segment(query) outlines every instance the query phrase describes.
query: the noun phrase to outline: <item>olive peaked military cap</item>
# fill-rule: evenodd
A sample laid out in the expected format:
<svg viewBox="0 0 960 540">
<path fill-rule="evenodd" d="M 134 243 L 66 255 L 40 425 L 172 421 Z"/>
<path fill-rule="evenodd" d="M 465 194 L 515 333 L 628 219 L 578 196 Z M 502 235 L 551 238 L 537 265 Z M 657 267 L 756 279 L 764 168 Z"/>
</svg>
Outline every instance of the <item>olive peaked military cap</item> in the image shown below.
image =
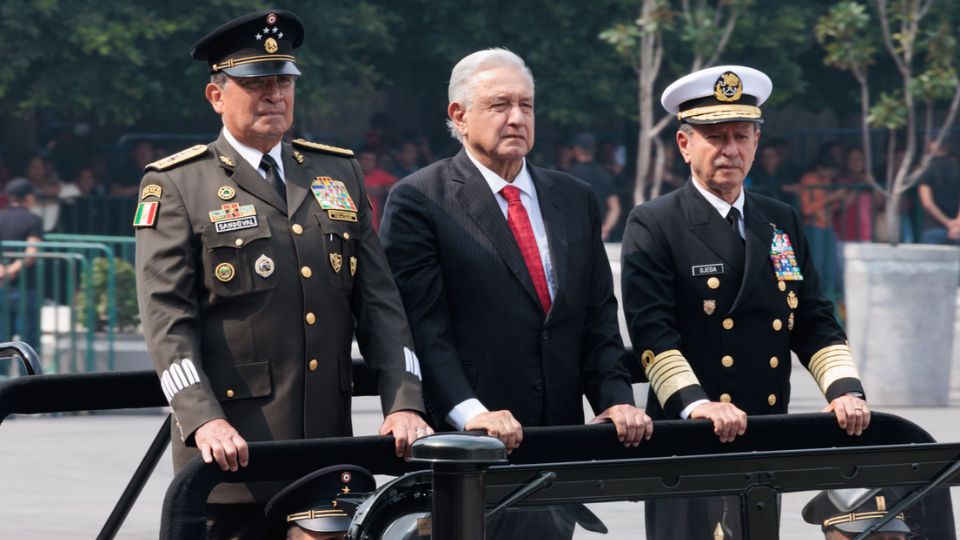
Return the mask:
<svg viewBox="0 0 960 540">
<path fill-rule="evenodd" d="M 768 76 L 753 68 L 734 65 L 726 65 L 704 69 L 687 75 L 674 82 L 665 89 L 661 97 L 661 104 L 668 113 L 675 116 L 681 122 L 692 124 L 714 124 L 726 122 L 748 122 L 763 123 L 760 107 L 772 92 L 772 82 Z"/>
<path fill-rule="evenodd" d="M 304 27 L 300 18 L 292 12 L 277 10 L 264 10 L 247 14 L 226 23 L 208 34 L 194 45 L 192 56 L 195 60 L 208 62 L 210 73 L 222 72 L 233 77 L 253 77 L 277 75 L 300 75 L 293 52 L 303 41 Z"/>
<path fill-rule="evenodd" d="M 370 493 L 376 490 L 375 480 L 369 471 L 359 466 L 347 465 L 339 465 L 324 468 L 307 475 L 289 485 L 271 499 L 265 507 L 266 516 L 271 527 L 285 529 L 294 524 L 306 530 L 323 533 L 344 532 L 348 530 L 358 501 L 352 497 L 355 493 Z"/>
<path fill-rule="evenodd" d="M 802 513 L 805 522 L 819 524 L 824 532 L 835 529 L 848 533 L 860 533 L 883 517 L 900 499 L 900 492 L 892 489 L 868 489 L 858 488 L 826 491 L 820 493 L 803 508 Z M 896 517 L 881 527 L 877 532 L 910 533 L 910 529 L 905 522 L 903 513 L 898 513 Z"/>
</svg>

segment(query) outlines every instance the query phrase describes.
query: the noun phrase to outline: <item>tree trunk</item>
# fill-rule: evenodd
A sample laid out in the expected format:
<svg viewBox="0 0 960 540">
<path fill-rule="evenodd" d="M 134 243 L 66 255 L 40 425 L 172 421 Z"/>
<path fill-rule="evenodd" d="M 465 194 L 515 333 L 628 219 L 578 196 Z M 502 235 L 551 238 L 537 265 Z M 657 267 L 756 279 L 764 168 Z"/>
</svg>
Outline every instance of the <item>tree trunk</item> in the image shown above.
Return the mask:
<svg viewBox="0 0 960 540">
<path fill-rule="evenodd" d="M 888 192 L 887 195 L 885 213 L 885 223 L 887 231 L 888 243 L 895 245 L 899 244 L 901 239 L 900 232 L 900 220 L 899 207 L 902 194 L 894 192 Z"/>
</svg>

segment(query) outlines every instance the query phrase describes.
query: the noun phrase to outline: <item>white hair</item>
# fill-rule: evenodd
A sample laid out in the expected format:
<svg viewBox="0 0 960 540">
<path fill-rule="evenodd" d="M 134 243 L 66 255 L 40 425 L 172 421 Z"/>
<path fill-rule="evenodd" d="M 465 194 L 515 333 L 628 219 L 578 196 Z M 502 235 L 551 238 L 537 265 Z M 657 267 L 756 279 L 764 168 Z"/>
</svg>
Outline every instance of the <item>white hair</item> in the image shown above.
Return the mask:
<svg viewBox="0 0 960 540">
<path fill-rule="evenodd" d="M 532 73 L 521 57 L 504 48 L 491 48 L 475 52 L 461 59 L 452 70 L 448 87 L 448 99 L 449 103 L 458 102 L 469 110 L 473 97 L 475 76 L 482 71 L 499 68 L 515 68 L 521 71 L 529 80 L 532 90 L 534 86 L 534 79 Z M 457 140 L 462 142 L 462 138 L 453 121 L 448 118 L 447 125 L 451 135 Z"/>
</svg>

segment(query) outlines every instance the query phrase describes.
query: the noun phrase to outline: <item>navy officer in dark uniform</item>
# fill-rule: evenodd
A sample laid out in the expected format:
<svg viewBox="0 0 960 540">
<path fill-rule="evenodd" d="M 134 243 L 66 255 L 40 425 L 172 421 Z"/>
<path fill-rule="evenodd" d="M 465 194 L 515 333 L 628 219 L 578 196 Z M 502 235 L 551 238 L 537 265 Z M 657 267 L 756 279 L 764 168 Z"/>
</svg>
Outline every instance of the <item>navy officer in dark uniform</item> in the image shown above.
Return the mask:
<svg viewBox="0 0 960 540">
<path fill-rule="evenodd" d="M 394 435 L 398 456 L 417 438 L 431 433 L 424 420 L 419 367 L 401 300 L 374 229 L 360 168 L 351 151 L 301 140 L 286 145 L 281 140 L 292 124 L 295 86 L 300 72 L 293 52 L 303 40 L 303 24 L 296 15 L 281 10 L 247 14 L 214 30 L 195 45 L 192 56 L 209 66 L 210 80 L 205 89 L 206 98 L 223 121 L 223 131 L 215 142 L 190 148 L 147 166 L 134 223 L 137 230 L 136 266 L 139 303 L 146 341 L 176 421 L 172 446 L 177 469 L 196 454 L 228 471 L 248 464 L 247 442 L 351 435 L 352 339 L 355 334 L 365 361 L 378 373 L 380 401 L 386 418 L 379 433 Z M 206 507 L 214 538 L 262 538 L 264 504 L 279 486 L 227 483 L 215 488 Z"/>
<path fill-rule="evenodd" d="M 689 74 L 670 85 L 660 98 L 664 108 L 681 122 L 675 138 L 680 152 L 691 169 L 691 179 L 680 189 L 633 209 L 623 238 L 622 281 L 625 314 L 632 342 L 651 386 L 646 410 L 654 419 L 709 419 L 721 441 L 728 442 L 746 431 L 748 415 L 787 413 L 792 350 L 815 378 L 839 424 L 851 435 L 859 435 L 869 424 L 870 416 L 859 377 L 842 329 L 834 315 L 834 306 L 822 293 L 797 212 L 781 202 L 745 191 L 742 184 L 754 159 L 760 136 L 761 105 L 771 92 L 773 84 L 763 72 L 743 66 L 718 66 Z M 739 514 L 737 498 L 650 501 L 647 506 L 647 538 L 708 538 L 720 528 L 728 538 L 738 538 Z"/>
</svg>

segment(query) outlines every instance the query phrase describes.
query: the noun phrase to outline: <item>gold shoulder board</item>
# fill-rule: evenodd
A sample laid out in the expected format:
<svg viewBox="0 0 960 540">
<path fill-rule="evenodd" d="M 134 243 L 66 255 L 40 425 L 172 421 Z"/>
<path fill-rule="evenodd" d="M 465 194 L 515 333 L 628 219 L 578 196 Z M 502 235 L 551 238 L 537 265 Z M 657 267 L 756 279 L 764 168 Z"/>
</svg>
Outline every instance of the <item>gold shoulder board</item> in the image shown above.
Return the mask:
<svg viewBox="0 0 960 540">
<path fill-rule="evenodd" d="M 292 144 L 296 147 L 308 150 L 317 151 L 347 157 L 354 157 L 354 152 L 349 149 L 308 141 L 303 139 L 293 139 Z"/>
<path fill-rule="evenodd" d="M 170 169 L 204 154 L 207 150 L 207 145 L 199 144 L 161 159 L 149 164 L 144 168 L 147 170 L 154 170 L 161 171 Z"/>
</svg>

